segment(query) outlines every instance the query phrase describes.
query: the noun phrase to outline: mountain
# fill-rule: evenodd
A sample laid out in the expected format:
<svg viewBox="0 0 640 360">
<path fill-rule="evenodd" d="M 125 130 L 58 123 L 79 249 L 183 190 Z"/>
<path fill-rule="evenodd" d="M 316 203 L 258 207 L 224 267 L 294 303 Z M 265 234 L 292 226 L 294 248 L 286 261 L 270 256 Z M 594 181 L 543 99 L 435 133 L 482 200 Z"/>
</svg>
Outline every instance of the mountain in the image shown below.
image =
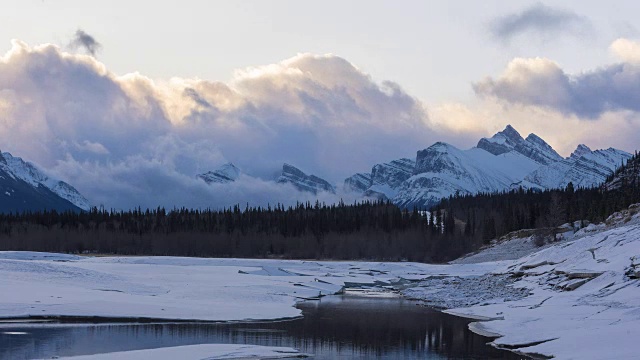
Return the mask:
<svg viewBox="0 0 640 360">
<path fill-rule="evenodd" d="M 477 147 L 486 151 L 494 155 L 499 155 L 511 152 L 517 152 L 541 164 L 548 164 L 560 161 L 563 159 L 556 151 L 541 138 L 534 134 L 529 134 L 525 140 L 521 136 L 510 124 L 503 131 L 499 132 L 490 138 L 483 138 L 478 142 Z"/>
<path fill-rule="evenodd" d="M 527 188 L 548 189 L 565 187 L 571 181 L 575 187 L 593 187 L 601 184 L 619 167 L 633 156 L 626 152 L 612 148 L 604 150 L 597 150 L 593 151 L 585 145 L 581 144 L 576 149 L 570 156 L 557 162 L 542 166 L 524 178 L 522 182 L 515 185 Z"/>
<path fill-rule="evenodd" d="M 287 183 L 291 184 L 299 190 L 316 194 L 321 191 L 325 191 L 335 193 L 335 187 L 325 180 L 314 175 L 308 175 L 294 166 L 284 163 L 281 174 L 276 180 L 279 183 L 283 184 Z"/>
<path fill-rule="evenodd" d="M 0 153 L 0 199 L 0 212 L 6 213 L 11 212 L 33 211 L 46 209 L 62 211 L 69 210 L 75 211 L 86 210 L 90 208 L 89 202 L 73 187 L 65 182 L 50 178 L 32 164 L 12 155 L 8 152 Z"/>
<path fill-rule="evenodd" d="M 216 170 L 197 175 L 196 177 L 203 180 L 208 184 L 215 183 L 221 183 L 221 184 L 233 182 L 240 176 L 241 172 L 236 166 L 231 163 L 227 163 L 216 169 Z"/>
<path fill-rule="evenodd" d="M 611 148 L 604 150 L 592 150 L 581 144 L 568 158 L 563 158 L 547 143 L 535 134 L 529 134 L 525 139 L 509 124 L 505 129 L 488 138 L 481 138 L 476 147 L 464 151 L 450 144 L 439 142 L 416 153 L 415 161 L 408 159 L 400 159 L 388 163 L 375 165 L 370 174 L 363 173 L 355 174 L 345 180 L 345 188 L 365 195 L 391 199 L 398 206 L 410 208 L 416 206 L 426 208 L 438 203 L 441 198 L 456 194 L 474 194 L 480 192 L 494 192 L 520 187 L 540 189 L 551 189 L 565 186 L 571 181 L 576 186 L 595 186 L 602 183 L 614 170 L 632 156 L 624 151 Z"/>
<path fill-rule="evenodd" d="M 281 171 L 275 180 L 278 183 L 283 184 L 287 183 L 291 184 L 301 191 L 309 192 L 316 194 L 321 191 L 335 192 L 335 187 L 325 180 L 314 175 L 308 175 L 294 166 L 284 163 Z M 204 181 L 208 184 L 228 184 L 236 181 L 242 173 L 236 166 L 231 163 L 226 163 L 215 170 L 196 175 L 196 177 Z"/>
<path fill-rule="evenodd" d="M 416 165 L 412 176 L 402 183 L 396 196 L 391 200 L 400 207 L 428 207 L 438 202 L 441 198 L 458 193 L 463 194 L 472 194 L 480 192 L 491 192 L 509 188 L 509 186 L 540 166 L 537 162 L 516 151 L 512 151 L 495 155 L 478 147 L 467 150 L 461 150 L 449 144 L 438 142 L 430 147 L 417 152 Z"/>
<path fill-rule="evenodd" d="M 344 182 L 344 188 L 346 191 L 363 193 L 370 187 L 372 183 L 371 178 L 371 174 L 365 173 L 357 173 L 347 178 Z"/>
<path fill-rule="evenodd" d="M 629 159 L 624 165 L 616 169 L 616 171 L 607 178 L 602 187 L 607 190 L 613 190 L 624 189 L 633 191 L 637 191 L 640 183 L 640 155 L 637 153 Z"/>
<path fill-rule="evenodd" d="M 344 185 L 346 190 L 361 192 L 364 196 L 385 199 L 391 199 L 397 194 L 397 190 L 403 182 L 412 176 L 415 166 L 415 161 L 407 158 L 403 158 L 386 163 L 377 164 L 373 166 L 370 174 L 360 173 L 354 175 L 346 179 Z"/>
</svg>

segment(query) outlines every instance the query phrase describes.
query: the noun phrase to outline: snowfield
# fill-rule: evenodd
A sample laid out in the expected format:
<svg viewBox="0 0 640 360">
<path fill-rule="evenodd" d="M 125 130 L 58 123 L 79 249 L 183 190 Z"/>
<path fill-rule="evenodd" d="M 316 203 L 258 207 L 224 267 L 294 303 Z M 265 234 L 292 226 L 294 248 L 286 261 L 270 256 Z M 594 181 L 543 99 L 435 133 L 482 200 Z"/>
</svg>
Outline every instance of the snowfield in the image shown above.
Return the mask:
<svg viewBox="0 0 640 360">
<path fill-rule="evenodd" d="M 412 263 L 348 262 L 180 258 L 172 257 L 82 257 L 70 255 L 22 252 L 0 252 L 0 318 L 13 318 L 57 316 L 172 319 L 214 321 L 234 321 L 290 318 L 300 316 L 300 310 L 293 307 L 297 301 L 333 294 L 355 287 L 383 287 L 396 290 L 406 296 L 424 300 L 426 304 L 446 308 L 448 313 L 483 320 L 469 325 L 473 332 L 498 337 L 492 344 L 520 352 L 564 359 L 637 359 L 640 355 L 640 255 L 640 217 L 637 206 L 611 216 L 606 224 L 592 225 L 576 232 L 566 232 L 564 240 L 538 248 L 527 238 L 515 238 L 502 242 L 453 264 L 435 265 Z M 512 250 L 517 248 L 521 257 L 514 260 Z"/>
<path fill-rule="evenodd" d="M 173 360 L 177 359 L 186 360 L 210 360 L 233 359 L 269 359 L 302 358 L 308 356 L 299 352 L 295 349 L 283 347 L 269 347 L 253 345 L 217 344 L 203 344 L 201 345 L 193 345 L 141 350 L 82 356 L 64 357 L 58 359 L 75 360 L 119 360 L 123 359 L 132 360 L 146 360 L 150 359 L 159 360 Z"/>
</svg>

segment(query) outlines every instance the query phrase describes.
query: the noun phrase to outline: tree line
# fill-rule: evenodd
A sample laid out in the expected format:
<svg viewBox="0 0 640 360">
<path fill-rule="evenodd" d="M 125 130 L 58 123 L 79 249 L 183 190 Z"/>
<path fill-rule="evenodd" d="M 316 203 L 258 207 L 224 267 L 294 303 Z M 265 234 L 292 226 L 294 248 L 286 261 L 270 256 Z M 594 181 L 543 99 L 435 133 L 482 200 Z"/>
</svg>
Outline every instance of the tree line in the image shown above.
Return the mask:
<svg viewBox="0 0 640 360">
<path fill-rule="evenodd" d="M 367 201 L 348 205 L 342 202 L 331 205 L 307 202 L 287 207 L 280 204 L 264 207 L 236 206 L 222 210 L 174 209 L 136 209 L 125 211 L 91 209 L 85 212 L 32 211 L 15 214 L 0 214 L 0 250 L 19 250 L 76 253 L 100 253 L 105 254 L 216 257 L 240 257 L 396 261 L 403 260 L 429 262 L 447 261 L 479 248 L 493 239 L 519 229 L 553 229 L 561 224 L 581 220 L 596 222 L 604 220 L 610 214 L 640 201 L 639 175 L 640 159 L 636 153 L 632 159 L 610 176 L 602 186 L 591 188 L 576 188 L 570 183 L 566 188 L 542 191 L 520 188 L 502 192 L 451 196 L 427 211 L 401 209 L 386 201 Z"/>
<path fill-rule="evenodd" d="M 86 212 L 70 212 L 42 211 L 13 214 L 0 214 L 0 250 L 20 250 L 77 253 L 96 253 L 130 255 L 158 255 L 214 257 L 259 257 L 317 259 L 335 259 L 441 261 L 451 258 L 454 254 L 445 254 L 442 250 L 451 234 L 443 232 L 443 221 L 429 222 L 429 218 L 417 210 L 403 210 L 386 201 L 366 201 L 349 205 L 343 204 L 300 203 L 289 208 L 277 203 L 274 207 L 235 207 L 219 210 L 172 209 L 168 211 L 164 208 L 122 211 L 92 209 Z"/>
<path fill-rule="evenodd" d="M 493 239 L 514 231 L 524 229 L 552 229 L 564 223 L 570 223 L 575 227 L 585 226 L 585 221 L 594 223 L 604 221 L 612 213 L 623 209 L 634 203 L 640 203 L 640 157 L 637 152 L 633 157 L 611 174 L 602 185 L 589 188 L 575 188 L 571 182 L 564 189 L 542 190 L 520 188 L 496 193 L 483 193 L 472 195 L 455 195 L 441 201 L 435 208 L 448 214 L 463 224 L 462 236 L 472 243 L 472 248 L 477 248 Z"/>
</svg>

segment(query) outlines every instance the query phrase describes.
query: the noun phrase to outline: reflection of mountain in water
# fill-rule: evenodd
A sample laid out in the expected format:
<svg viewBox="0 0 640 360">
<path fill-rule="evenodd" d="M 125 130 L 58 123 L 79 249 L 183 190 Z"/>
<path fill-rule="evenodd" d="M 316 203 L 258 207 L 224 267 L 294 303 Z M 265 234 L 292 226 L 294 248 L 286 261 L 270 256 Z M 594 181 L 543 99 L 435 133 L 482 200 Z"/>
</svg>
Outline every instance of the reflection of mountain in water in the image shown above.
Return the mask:
<svg viewBox="0 0 640 360">
<path fill-rule="evenodd" d="M 173 346 L 209 343 L 242 343 L 273 346 L 284 346 L 298 348 L 303 352 L 316 354 L 315 359 L 332 359 L 342 355 L 351 358 L 368 358 L 373 357 L 414 359 L 437 358 L 494 359 L 517 359 L 521 357 L 486 346 L 487 340 L 470 332 L 467 328 L 468 320 L 441 313 L 400 299 L 373 299 L 350 297 L 328 297 L 316 302 L 300 303 L 299 308 L 303 310 L 304 317 L 297 320 L 267 323 L 221 324 L 131 324 L 61 325 L 1 326 L 0 332 L 28 332 L 26 335 L 0 335 L 0 358 L 23 359 L 46 358 Z"/>
</svg>

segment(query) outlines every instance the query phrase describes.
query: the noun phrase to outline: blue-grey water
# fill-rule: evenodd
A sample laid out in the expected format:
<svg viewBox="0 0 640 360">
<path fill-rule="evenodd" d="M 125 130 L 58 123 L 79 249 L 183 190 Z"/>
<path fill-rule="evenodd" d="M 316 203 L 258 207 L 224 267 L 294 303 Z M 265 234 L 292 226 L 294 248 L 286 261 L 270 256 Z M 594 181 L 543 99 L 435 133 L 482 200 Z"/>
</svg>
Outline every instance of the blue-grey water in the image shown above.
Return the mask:
<svg viewBox="0 0 640 360">
<path fill-rule="evenodd" d="M 213 324 L 209 323 L 105 324 L 0 324 L 0 359 L 37 359 L 144 349 L 195 344 L 232 343 L 292 347 L 313 355 L 315 359 L 518 359 L 523 357 L 485 345 L 490 340 L 474 334 L 467 329 L 468 320 L 445 314 L 419 305 L 415 302 L 396 298 L 387 299 L 346 296 L 330 296 L 318 301 L 303 302 L 297 306 L 303 311 L 303 318 L 288 321 L 260 323 Z"/>
</svg>

